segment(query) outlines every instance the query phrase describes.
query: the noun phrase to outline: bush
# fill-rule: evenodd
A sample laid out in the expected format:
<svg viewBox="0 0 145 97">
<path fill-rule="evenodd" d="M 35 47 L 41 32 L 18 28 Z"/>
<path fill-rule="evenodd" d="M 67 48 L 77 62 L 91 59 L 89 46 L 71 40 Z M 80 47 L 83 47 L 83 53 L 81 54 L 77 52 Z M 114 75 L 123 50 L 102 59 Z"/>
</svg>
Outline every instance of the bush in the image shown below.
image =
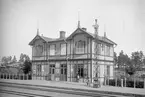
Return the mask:
<svg viewBox="0 0 145 97">
<path fill-rule="evenodd" d="M 144 82 L 142 81 L 136 81 L 135 85 L 137 89 L 138 88 L 144 88 Z M 133 89 L 134 85 L 134 81 L 130 80 L 126 80 L 126 87 L 132 87 Z M 106 84 L 111 86 L 115 86 L 116 81 L 114 80 L 116 79 L 109 79 L 109 84 L 107 80 Z M 117 79 L 117 86 L 121 86 L 121 79 Z M 123 86 L 125 86 L 125 80 L 123 80 Z"/>
</svg>

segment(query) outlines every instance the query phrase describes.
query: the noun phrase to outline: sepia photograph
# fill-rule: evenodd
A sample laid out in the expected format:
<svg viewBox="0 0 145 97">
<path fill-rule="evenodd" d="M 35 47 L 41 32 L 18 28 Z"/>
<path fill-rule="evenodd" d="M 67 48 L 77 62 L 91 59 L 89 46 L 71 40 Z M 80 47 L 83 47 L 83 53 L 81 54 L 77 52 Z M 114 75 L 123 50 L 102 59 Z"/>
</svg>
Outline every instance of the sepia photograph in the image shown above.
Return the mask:
<svg viewBox="0 0 145 97">
<path fill-rule="evenodd" d="M 0 0 L 0 97 L 145 97 L 145 0 Z"/>
</svg>

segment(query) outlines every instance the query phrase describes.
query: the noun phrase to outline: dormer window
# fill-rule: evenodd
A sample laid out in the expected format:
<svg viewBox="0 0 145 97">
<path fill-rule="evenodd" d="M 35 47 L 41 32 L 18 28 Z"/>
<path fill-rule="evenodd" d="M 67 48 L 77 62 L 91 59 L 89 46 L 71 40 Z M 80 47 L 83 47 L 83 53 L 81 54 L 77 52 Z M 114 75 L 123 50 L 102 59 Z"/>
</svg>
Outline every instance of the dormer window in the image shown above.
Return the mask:
<svg viewBox="0 0 145 97">
<path fill-rule="evenodd" d="M 81 54 L 85 53 L 85 41 L 79 40 L 81 41 L 77 41 L 75 44 L 75 53 L 77 54 Z"/>
</svg>

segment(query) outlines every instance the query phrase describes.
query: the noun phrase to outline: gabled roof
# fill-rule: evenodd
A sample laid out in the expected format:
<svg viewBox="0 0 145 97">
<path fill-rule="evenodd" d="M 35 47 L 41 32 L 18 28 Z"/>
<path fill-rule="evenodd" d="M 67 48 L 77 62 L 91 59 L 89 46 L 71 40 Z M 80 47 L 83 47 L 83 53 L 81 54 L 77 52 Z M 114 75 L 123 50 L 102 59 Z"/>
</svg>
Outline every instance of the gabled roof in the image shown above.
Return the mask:
<svg viewBox="0 0 145 97">
<path fill-rule="evenodd" d="M 100 36 L 98 36 L 98 40 L 105 42 L 110 44 L 117 45 L 116 43 L 106 37 Z"/>
<path fill-rule="evenodd" d="M 29 45 L 33 45 L 35 40 L 38 38 L 43 40 L 45 42 L 54 42 L 58 41 L 67 40 L 71 39 L 74 35 L 80 33 L 84 33 L 88 35 L 94 39 L 96 39 L 100 41 L 108 43 L 114 45 L 118 45 L 116 43 L 106 37 L 101 36 L 97 36 L 96 38 L 95 34 L 90 33 L 86 31 L 81 28 L 77 28 L 71 35 L 66 38 L 50 38 L 38 35 L 35 36 L 33 40 L 29 43 Z"/>
<path fill-rule="evenodd" d="M 72 38 L 72 36 L 76 35 L 74 34 L 83 33 L 88 34 L 91 38 L 92 36 L 92 35 L 84 30 L 80 28 L 77 28 L 67 39 L 67 40 Z"/>
<path fill-rule="evenodd" d="M 33 45 L 34 41 L 39 38 L 40 40 L 41 38 L 44 42 L 48 42 L 61 41 L 67 39 L 65 38 L 49 38 L 44 36 L 36 35 L 33 39 L 29 44 L 29 45 Z"/>
<path fill-rule="evenodd" d="M 37 39 L 41 39 L 45 42 L 51 41 L 52 39 L 53 38 L 43 37 L 45 36 L 36 35 L 33 39 L 29 44 L 29 45 L 33 45 L 34 41 Z"/>
<path fill-rule="evenodd" d="M 67 39 L 73 38 L 72 37 L 72 36 L 78 33 L 86 33 L 87 34 L 91 37 L 95 39 L 96 39 L 96 38 L 95 34 L 90 33 L 86 31 L 81 28 L 77 28 Z M 97 36 L 97 39 L 104 42 L 115 45 L 117 45 L 117 44 L 106 37 L 101 36 Z M 79 31 L 80 31 L 81 32 L 79 32 Z"/>
</svg>

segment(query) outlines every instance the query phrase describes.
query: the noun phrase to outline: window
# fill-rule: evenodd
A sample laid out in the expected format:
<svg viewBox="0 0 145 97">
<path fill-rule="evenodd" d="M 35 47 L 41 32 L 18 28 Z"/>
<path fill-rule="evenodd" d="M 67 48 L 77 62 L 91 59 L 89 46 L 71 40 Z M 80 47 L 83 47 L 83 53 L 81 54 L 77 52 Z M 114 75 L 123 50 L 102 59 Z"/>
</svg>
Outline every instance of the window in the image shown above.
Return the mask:
<svg viewBox="0 0 145 97">
<path fill-rule="evenodd" d="M 101 44 L 101 50 L 104 51 L 104 44 Z"/>
<path fill-rule="evenodd" d="M 81 54 L 85 53 L 85 41 L 79 40 L 81 41 L 76 42 L 75 45 L 76 48 L 75 53 L 77 54 Z"/>
<path fill-rule="evenodd" d="M 49 74 L 55 74 L 55 64 L 51 64 L 49 67 Z"/>
<path fill-rule="evenodd" d="M 114 54 L 113 50 L 113 46 L 110 46 L 110 56 L 113 56 Z"/>
<path fill-rule="evenodd" d="M 61 73 L 62 74 L 66 75 L 67 73 L 67 65 L 65 64 L 61 64 L 61 69 L 60 67 Z"/>
<path fill-rule="evenodd" d="M 99 54 L 100 56 L 101 52 L 101 44 L 99 42 L 96 46 L 96 54 Z"/>
<path fill-rule="evenodd" d="M 36 45 L 35 48 L 35 54 L 34 55 L 38 56 L 42 56 L 43 52 L 43 45 Z"/>
<path fill-rule="evenodd" d="M 108 45 L 106 45 L 106 55 L 109 56 L 110 56 L 110 46 Z"/>
<path fill-rule="evenodd" d="M 50 45 L 50 55 L 55 55 L 55 45 Z"/>
<path fill-rule="evenodd" d="M 110 76 L 110 66 L 107 65 L 107 76 Z"/>
<path fill-rule="evenodd" d="M 61 55 L 66 55 L 66 44 L 61 44 Z"/>
<path fill-rule="evenodd" d="M 39 76 L 41 73 L 41 67 L 42 69 L 41 64 L 38 64 L 36 68 L 36 71 Z"/>
<path fill-rule="evenodd" d="M 105 45 L 103 44 L 101 44 L 101 55 L 104 55 L 104 51 L 106 51 L 104 49 Z"/>
</svg>

